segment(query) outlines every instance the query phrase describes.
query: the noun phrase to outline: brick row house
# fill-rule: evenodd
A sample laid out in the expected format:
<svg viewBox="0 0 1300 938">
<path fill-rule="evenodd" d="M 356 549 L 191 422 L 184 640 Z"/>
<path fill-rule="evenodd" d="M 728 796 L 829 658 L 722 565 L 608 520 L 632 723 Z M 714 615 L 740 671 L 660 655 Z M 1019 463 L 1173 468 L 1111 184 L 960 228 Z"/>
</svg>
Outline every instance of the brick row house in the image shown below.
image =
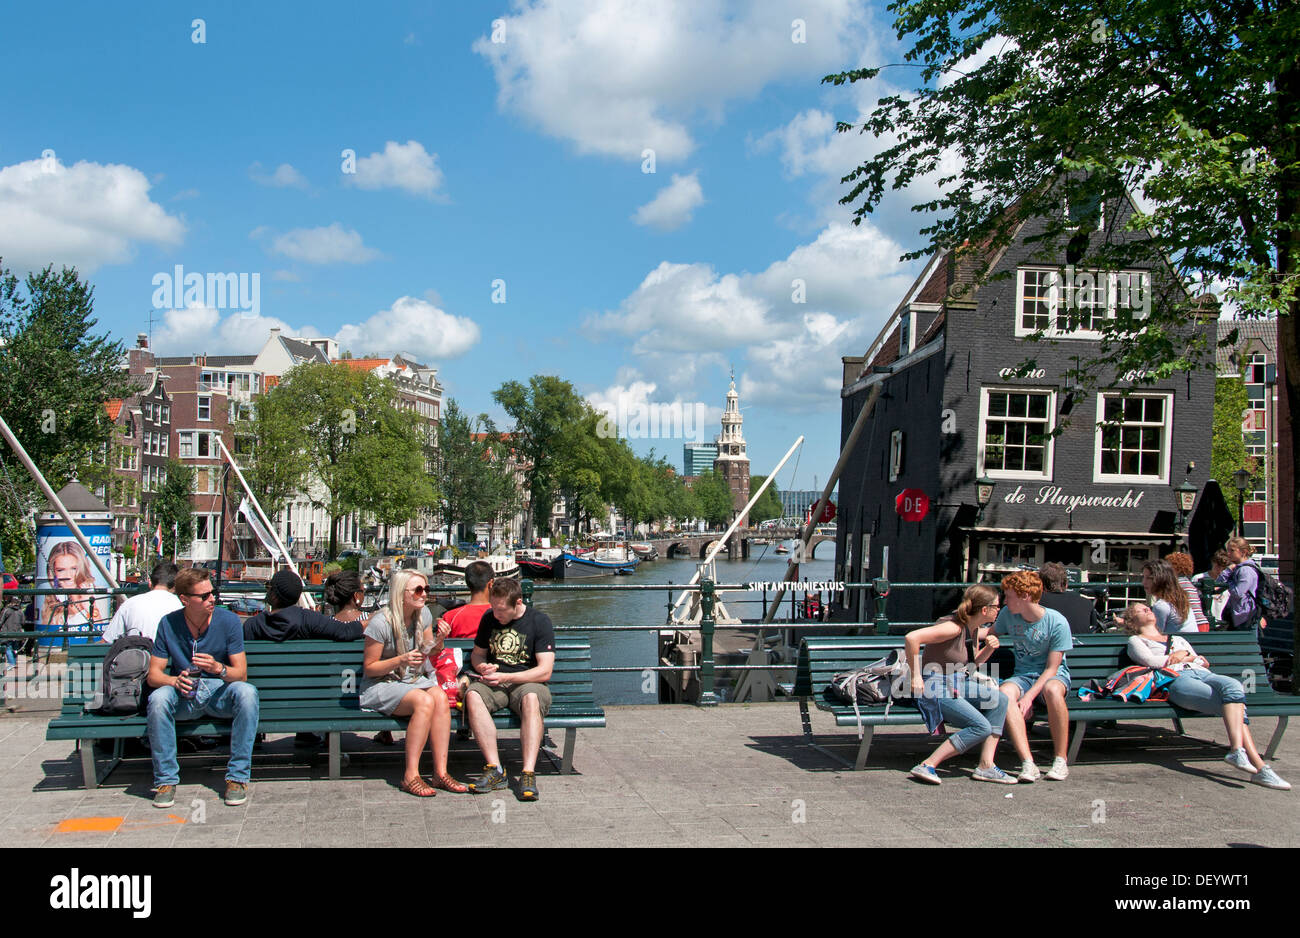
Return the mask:
<svg viewBox="0 0 1300 938">
<path fill-rule="evenodd" d="M 235 424 L 250 417 L 258 395 L 275 386 L 288 371 L 301 364 L 340 362 L 338 345 L 333 339 L 291 338 L 272 328 L 264 347 L 255 355 L 155 356 L 144 333 L 127 353 L 125 367 L 139 392 L 128 399 L 107 402 L 108 414 L 120 430 L 110 450 L 111 482 L 99 491 L 114 513 L 114 547 L 119 550 L 131 541 L 137 517 L 147 516 L 149 501 L 166 478 L 166 460 L 174 457 L 195 470 L 196 486 L 192 497 L 196 537 L 182 561 L 201 562 L 217 559 L 221 527 L 221 441 L 239 459 L 246 449 L 235 433 Z M 400 405 L 416 411 L 428 426 L 434 429 L 440 416 L 442 391 L 434 370 L 403 355 L 369 361 L 372 369 L 395 384 Z M 302 492 L 271 519 L 282 539 L 297 557 L 327 545 L 330 521 L 326 512 L 312 506 L 308 492 Z M 236 480 L 229 479 L 224 557 L 252 559 L 266 554 L 249 527 L 234 514 L 242 497 Z M 376 528 L 354 513 L 341 522 L 339 548 L 360 547 L 364 538 L 376 536 Z M 389 532 L 391 537 L 418 537 L 416 531 L 435 531 L 436 519 L 429 518 Z"/>
<path fill-rule="evenodd" d="M 1119 375 L 1114 387 L 1082 388 L 1066 374 L 1099 352 L 1099 325 L 1125 307 L 1138 317 L 1141 303 L 1158 302 L 1163 289 L 1183 290 L 1163 260 L 1137 270 L 1073 270 L 1062 244 L 1058 257 L 1042 260 L 1042 220 L 1030 220 L 999 253 L 949 252 L 934 257 L 902 299 L 866 356 L 843 358 L 842 445 L 875 387 L 881 391 L 840 482 L 835 578 L 858 583 L 885 575 L 893 582 L 992 581 L 1019 567 L 1057 561 L 1078 569 L 1086 582 L 1140 579 L 1141 563 L 1170 551 L 1179 517 L 1176 488 L 1185 482 L 1199 491 L 1209 477 L 1215 375 L 1208 368 L 1143 384 L 1141 372 Z M 951 598 L 926 590 L 897 590 L 889 597 L 891 619 L 928 620 Z M 921 521 L 903 521 L 896 500 L 909 488 L 927 496 L 930 510 Z M 870 615 L 865 594 L 845 593 L 836 614 L 859 619 Z M 1133 209 L 1127 200 L 1104 207 L 1104 217 L 1119 231 Z M 1213 332 L 1217 309 L 1205 306 L 1189 329 Z M 1137 596 L 1117 587 L 1110 592 L 1112 608 Z M 979 260 L 990 264 L 982 285 L 976 282 Z M 1052 341 L 1029 341 L 1038 329 Z"/>
</svg>

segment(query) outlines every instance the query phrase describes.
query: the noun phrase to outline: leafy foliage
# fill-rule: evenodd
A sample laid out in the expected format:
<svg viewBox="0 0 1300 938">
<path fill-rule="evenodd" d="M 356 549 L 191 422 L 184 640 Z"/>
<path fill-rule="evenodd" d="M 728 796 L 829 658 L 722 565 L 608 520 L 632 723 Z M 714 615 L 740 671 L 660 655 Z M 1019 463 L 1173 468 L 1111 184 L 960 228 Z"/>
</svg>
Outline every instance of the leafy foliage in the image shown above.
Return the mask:
<svg viewBox="0 0 1300 938">
<path fill-rule="evenodd" d="M 188 551 L 194 537 L 194 523 L 193 508 L 190 496 L 195 492 L 196 471 L 175 458 L 170 458 L 166 465 L 166 478 L 149 504 L 151 521 L 162 526 L 163 553 L 168 558 L 177 557 Z M 145 537 L 151 536 L 151 532 L 145 531 Z"/>
</svg>

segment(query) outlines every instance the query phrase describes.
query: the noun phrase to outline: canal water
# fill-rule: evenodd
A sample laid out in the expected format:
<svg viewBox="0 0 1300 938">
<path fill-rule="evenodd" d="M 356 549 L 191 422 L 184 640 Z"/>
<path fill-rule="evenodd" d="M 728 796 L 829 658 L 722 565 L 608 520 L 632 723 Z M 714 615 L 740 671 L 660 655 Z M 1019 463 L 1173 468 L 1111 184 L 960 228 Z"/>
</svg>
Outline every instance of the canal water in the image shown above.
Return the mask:
<svg viewBox="0 0 1300 938">
<path fill-rule="evenodd" d="M 675 601 L 681 590 L 660 589 L 643 591 L 550 590 L 565 581 L 537 580 L 534 605 L 548 614 L 557 628 L 567 629 L 597 626 L 637 626 L 633 631 L 591 632 L 593 668 L 622 667 L 638 669 L 627 672 L 596 672 L 593 678 L 593 692 L 599 704 L 644 704 L 658 701 L 658 678 L 641 670 L 658 665 L 658 630 L 666 626 L 669 602 Z M 773 554 L 773 547 L 756 546 L 750 560 L 716 560 L 717 582 L 725 585 L 784 580 L 787 556 Z M 687 584 L 698 569 L 697 560 L 662 559 L 641 563 L 633 575 L 576 581 L 584 586 L 610 586 Z M 747 620 L 762 618 L 762 590 L 723 593 L 721 597 L 731 614 Z M 833 573 L 833 545 L 827 542 L 819 548 L 827 555 L 800 565 L 799 581 L 830 581 Z M 788 591 L 777 620 L 790 616 L 790 595 Z"/>
</svg>

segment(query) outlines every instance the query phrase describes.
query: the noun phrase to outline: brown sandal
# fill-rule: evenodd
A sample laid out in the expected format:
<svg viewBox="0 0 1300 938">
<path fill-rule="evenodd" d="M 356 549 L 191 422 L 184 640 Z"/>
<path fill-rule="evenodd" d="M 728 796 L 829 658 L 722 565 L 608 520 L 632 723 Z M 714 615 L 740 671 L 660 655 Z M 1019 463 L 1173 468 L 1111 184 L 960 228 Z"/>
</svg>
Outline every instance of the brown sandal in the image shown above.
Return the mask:
<svg viewBox="0 0 1300 938">
<path fill-rule="evenodd" d="M 446 791 L 454 793 L 464 793 L 468 791 L 468 787 L 464 784 L 456 781 L 450 774 L 438 776 L 433 779 L 433 784 L 435 788 L 440 788 Z"/>
<path fill-rule="evenodd" d="M 436 796 L 436 791 L 430 786 L 426 782 L 422 777 L 418 776 L 413 779 L 404 779 L 399 787 L 402 791 L 421 798 L 432 797 Z"/>
</svg>

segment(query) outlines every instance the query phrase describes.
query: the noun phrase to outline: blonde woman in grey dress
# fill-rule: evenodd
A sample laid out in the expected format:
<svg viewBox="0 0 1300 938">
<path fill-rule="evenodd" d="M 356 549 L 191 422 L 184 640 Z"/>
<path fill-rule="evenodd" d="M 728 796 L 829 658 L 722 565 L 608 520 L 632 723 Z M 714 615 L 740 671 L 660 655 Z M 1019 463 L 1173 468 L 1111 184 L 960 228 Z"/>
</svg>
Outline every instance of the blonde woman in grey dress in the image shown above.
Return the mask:
<svg viewBox="0 0 1300 938">
<path fill-rule="evenodd" d="M 409 717 L 405 741 L 405 770 L 401 790 L 418 797 L 434 797 L 436 788 L 461 793 L 468 789 L 448 774 L 447 761 L 450 733 L 450 705 L 434 673 L 424 671 L 425 660 L 437 657 L 451 626 L 440 618 L 435 632 L 431 614 L 426 608 L 428 591 L 426 578 L 417 572 L 401 569 L 392 575 L 388 604 L 371 616 L 366 625 L 360 707 L 389 715 Z M 419 763 L 426 741 L 432 751 L 435 775 L 431 783 L 419 775 Z"/>
</svg>

